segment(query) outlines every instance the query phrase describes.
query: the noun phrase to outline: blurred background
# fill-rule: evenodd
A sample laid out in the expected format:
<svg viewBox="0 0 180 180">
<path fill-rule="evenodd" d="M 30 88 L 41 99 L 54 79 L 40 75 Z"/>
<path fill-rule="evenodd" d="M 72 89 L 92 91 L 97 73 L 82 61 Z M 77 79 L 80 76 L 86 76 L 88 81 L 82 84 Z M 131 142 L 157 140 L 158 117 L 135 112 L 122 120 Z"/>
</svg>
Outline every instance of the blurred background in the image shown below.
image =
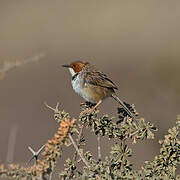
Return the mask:
<svg viewBox="0 0 180 180">
<path fill-rule="evenodd" d="M 66 64 L 75 60 L 83 60 L 88 61 L 95 65 L 112 79 L 119 86 L 118 96 L 129 103 L 134 103 L 140 115 L 158 127 L 159 131 L 155 133 L 155 140 L 151 140 L 140 142 L 133 146 L 134 153 L 131 161 L 135 163 L 134 168 L 138 170 L 145 160 L 152 160 L 159 151 L 158 139 L 162 139 L 167 132 L 168 128 L 172 127 L 175 123 L 177 115 L 180 111 L 180 34 L 180 4 L 179 0 L 169 1 L 158 0 L 146 1 L 93 0 L 89 1 L 79 0 L 74 1 L 66 0 L 33 0 L 29 1 L 19 0 L 0 0 L 0 7 L 0 119 L 1 123 L 0 128 L 0 164 L 10 162 L 24 164 L 30 158 L 31 154 L 26 147 L 30 146 L 36 150 L 49 139 L 51 139 L 57 128 L 57 124 L 53 119 L 53 112 L 46 108 L 44 104 L 45 100 L 50 105 L 55 107 L 56 103 L 60 101 L 60 108 L 70 113 L 71 116 L 77 118 L 80 111 L 80 102 L 85 101 L 73 91 L 71 85 L 71 78 L 69 72 L 61 67 L 62 64 Z M 117 103 L 111 99 L 107 99 L 100 107 L 101 113 L 107 113 L 117 118 Z M 88 148 L 96 153 L 95 147 L 96 143 L 95 137 L 89 134 L 86 138 L 88 139 Z M 64 163 L 64 159 L 74 150 L 70 147 L 64 149 L 63 159 L 61 159 L 57 169 L 62 169 Z M 103 148 L 109 150 L 111 144 L 103 143 L 106 139 L 102 139 Z M 103 155 L 108 154 L 105 150 Z"/>
</svg>

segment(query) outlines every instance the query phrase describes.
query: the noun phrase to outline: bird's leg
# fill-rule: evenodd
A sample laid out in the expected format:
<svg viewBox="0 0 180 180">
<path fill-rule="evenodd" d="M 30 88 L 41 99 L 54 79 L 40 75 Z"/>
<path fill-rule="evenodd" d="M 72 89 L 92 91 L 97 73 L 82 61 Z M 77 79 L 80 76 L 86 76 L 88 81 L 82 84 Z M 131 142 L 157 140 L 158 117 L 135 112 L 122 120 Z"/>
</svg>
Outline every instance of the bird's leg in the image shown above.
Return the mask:
<svg viewBox="0 0 180 180">
<path fill-rule="evenodd" d="M 91 113 L 102 103 L 102 100 L 100 100 L 96 105 L 89 110 L 90 114 Z"/>
<path fill-rule="evenodd" d="M 83 111 L 83 113 L 88 114 L 88 115 L 92 113 L 102 102 L 102 100 L 99 100 L 99 101 L 95 106 L 88 110 Z"/>
</svg>

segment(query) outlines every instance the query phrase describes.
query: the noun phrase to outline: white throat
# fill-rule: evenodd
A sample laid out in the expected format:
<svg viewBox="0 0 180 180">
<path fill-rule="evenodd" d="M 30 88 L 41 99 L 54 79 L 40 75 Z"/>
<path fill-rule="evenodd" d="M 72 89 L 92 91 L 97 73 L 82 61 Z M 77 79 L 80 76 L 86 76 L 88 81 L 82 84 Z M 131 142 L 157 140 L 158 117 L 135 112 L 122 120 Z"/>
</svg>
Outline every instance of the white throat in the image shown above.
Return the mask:
<svg viewBox="0 0 180 180">
<path fill-rule="evenodd" d="M 76 74 L 74 70 L 71 68 L 69 68 L 69 70 L 72 76 L 74 76 Z"/>
</svg>

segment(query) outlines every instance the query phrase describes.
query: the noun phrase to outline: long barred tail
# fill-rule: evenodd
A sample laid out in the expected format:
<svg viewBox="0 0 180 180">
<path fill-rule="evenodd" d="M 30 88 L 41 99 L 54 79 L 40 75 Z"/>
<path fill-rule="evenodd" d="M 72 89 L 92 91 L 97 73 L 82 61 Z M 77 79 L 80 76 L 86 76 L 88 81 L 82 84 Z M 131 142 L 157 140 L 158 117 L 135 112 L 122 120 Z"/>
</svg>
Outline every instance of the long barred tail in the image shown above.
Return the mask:
<svg viewBox="0 0 180 180">
<path fill-rule="evenodd" d="M 116 94 L 112 94 L 112 96 L 124 109 L 128 114 L 128 115 L 134 119 L 136 119 L 136 117 L 134 115 L 127 107 L 123 102 L 123 100 L 122 102 Z"/>
</svg>

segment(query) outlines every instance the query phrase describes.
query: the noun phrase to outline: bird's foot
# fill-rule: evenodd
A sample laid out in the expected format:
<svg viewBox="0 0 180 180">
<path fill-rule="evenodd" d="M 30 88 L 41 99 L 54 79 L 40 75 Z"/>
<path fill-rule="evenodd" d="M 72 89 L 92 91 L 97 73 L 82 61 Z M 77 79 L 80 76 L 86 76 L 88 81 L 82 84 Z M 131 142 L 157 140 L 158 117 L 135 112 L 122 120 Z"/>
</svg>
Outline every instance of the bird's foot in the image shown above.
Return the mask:
<svg viewBox="0 0 180 180">
<path fill-rule="evenodd" d="M 96 109 L 92 108 L 91 109 L 87 109 L 83 111 L 82 112 L 83 115 L 87 114 L 85 115 L 89 115 Z"/>
<path fill-rule="evenodd" d="M 89 105 L 90 109 L 87 109 L 83 111 L 82 114 L 87 114 L 87 115 L 90 115 L 101 104 L 102 100 L 100 100 L 97 104 L 90 103 L 90 105 Z M 89 104 L 89 101 L 88 104 Z M 86 102 L 87 103 L 87 102 Z M 86 107 L 87 108 L 87 107 Z"/>
<path fill-rule="evenodd" d="M 86 101 L 86 102 L 81 103 L 80 106 L 90 107 L 91 108 L 95 106 L 96 104 Z"/>
</svg>

